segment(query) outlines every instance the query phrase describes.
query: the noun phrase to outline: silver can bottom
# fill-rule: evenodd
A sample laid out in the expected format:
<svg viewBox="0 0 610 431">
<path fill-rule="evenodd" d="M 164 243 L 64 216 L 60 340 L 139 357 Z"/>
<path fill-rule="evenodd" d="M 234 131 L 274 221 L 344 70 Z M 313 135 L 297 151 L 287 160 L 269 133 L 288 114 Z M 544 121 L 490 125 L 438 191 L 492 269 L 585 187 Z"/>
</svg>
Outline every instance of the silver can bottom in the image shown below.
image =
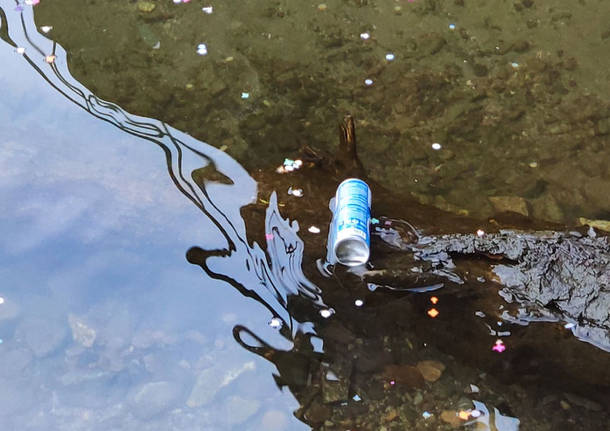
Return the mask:
<svg viewBox="0 0 610 431">
<path fill-rule="evenodd" d="M 334 251 L 335 257 L 338 263 L 348 266 L 356 266 L 361 265 L 367 262 L 370 254 L 369 247 L 363 239 L 359 238 L 346 238 L 335 243 Z"/>
</svg>

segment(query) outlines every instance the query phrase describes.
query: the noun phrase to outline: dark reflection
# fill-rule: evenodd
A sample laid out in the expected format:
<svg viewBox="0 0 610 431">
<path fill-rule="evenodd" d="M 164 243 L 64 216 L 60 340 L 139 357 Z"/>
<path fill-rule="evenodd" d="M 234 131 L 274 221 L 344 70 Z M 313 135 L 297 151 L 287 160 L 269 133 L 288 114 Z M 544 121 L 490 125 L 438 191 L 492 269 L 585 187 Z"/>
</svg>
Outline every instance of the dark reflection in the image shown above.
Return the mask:
<svg viewBox="0 0 610 431">
<path fill-rule="evenodd" d="M 306 169 L 289 177 L 267 172 L 257 174 L 262 196 L 270 196 L 268 204 L 251 203 L 257 192 L 254 180 L 232 159 L 218 150 L 202 144 L 160 122 L 127 114 L 117 105 L 103 101 L 69 78 L 65 63 L 65 52 L 54 43 L 48 51 L 40 47 L 35 48 L 41 56 L 58 55 L 48 68 L 43 69 L 26 53 L 25 58 L 57 91 L 88 112 L 130 134 L 158 145 L 165 154 L 168 172 L 176 187 L 213 222 L 224 239 L 223 245 L 194 247 L 187 252 L 188 261 L 201 266 L 208 276 L 227 282 L 242 294 L 255 300 L 281 321 L 281 334 L 294 345 L 289 351 L 270 346 L 252 330 L 238 324 L 232 334 L 242 347 L 272 362 L 278 370 L 274 377 L 279 387 L 287 386 L 302 406 L 295 415 L 316 429 L 392 429 L 478 425 L 480 429 L 516 430 L 520 419 L 523 429 L 602 429 L 606 426 L 609 382 L 607 355 L 568 336 L 560 325 L 532 325 L 524 327 L 501 320 L 502 310 L 511 308 L 497 296 L 498 286 L 489 281 L 489 262 L 473 259 L 451 267 L 445 258 L 444 268 L 426 267 L 420 274 L 413 270 L 422 264 L 405 245 L 421 240 L 401 218 L 409 219 L 417 226 L 433 226 L 440 231 L 471 231 L 480 224 L 416 205 L 370 181 L 377 200 L 376 211 L 396 218 L 379 220 L 391 223 L 375 237 L 370 271 L 389 271 L 385 273 L 356 274 L 337 268 L 329 279 L 311 269 L 315 260 L 324 254 L 325 225 L 320 235 L 307 237 L 308 250 L 297 234 L 300 226 L 281 216 L 279 208 L 306 227 L 319 222 L 338 179 L 346 175 L 345 164 L 310 149 L 302 155 L 310 157 Z M 306 193 L 312 197 L 308 204 L 285 202 L 271 190 L 286 190 L 289 184 L 299 181 L 306 185 Z M 210 190 L 235 195 L 235 201 L 220 209 Z M 22 18 L 23 37 L 32 47 L 40 43 Z M 327 309 L 326 303 L 334 308 L 332 316 L 319 314 Z M 5 32 L 2 37 L 13 46 L 12 33 Z M 372 289 L 371 282 L 389 289 Z M 314 347 L 321 339 L 324 349 Z"/>
</svg>

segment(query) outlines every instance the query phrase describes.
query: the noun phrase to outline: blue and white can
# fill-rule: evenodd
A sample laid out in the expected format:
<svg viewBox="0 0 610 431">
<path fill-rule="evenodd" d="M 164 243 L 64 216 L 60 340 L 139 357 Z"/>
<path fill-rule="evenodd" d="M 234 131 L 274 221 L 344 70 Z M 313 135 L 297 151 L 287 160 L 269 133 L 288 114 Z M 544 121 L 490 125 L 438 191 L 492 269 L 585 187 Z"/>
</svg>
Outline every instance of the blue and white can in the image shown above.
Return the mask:
<svg viewBox="0 0 610 431">
<path fill-rule="evenodd" d="M 371 206 L 372 198 L 370 189 L 364 181 L 354 178 L 344 180 L 338 187 L 334 201 L 331 205 L 333 216 L 329 237 L 329 253 L 334 261 L 347 266 L 356 266 L 364 264 L 368 261 L 370 254 L 370 238 Z"/>
</svg>

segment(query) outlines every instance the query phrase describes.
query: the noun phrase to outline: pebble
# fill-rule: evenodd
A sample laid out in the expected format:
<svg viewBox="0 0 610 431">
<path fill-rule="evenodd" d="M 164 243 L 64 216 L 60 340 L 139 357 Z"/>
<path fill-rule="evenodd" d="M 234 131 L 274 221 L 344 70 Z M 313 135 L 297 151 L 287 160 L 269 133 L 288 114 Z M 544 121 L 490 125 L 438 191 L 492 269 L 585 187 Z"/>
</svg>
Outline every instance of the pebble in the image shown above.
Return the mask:
<svg viewBox="0 0 610 431">
<path fill-rule="evenodd" d="M 430 360 L 425 360 L 417 363 L 416 367 L 420 372 L 425 380 L 429 382 L 434 382 L 440 378 L 442 374 L 445 369 L 445 365 L 438 361 Z"/>
<path fill-rule="evenodd" d="M 156 4 L 152 2 L 146 1 L 138 1 L 137 6 L 137 7 L 139 11 L 144 13 L 148 13 L 152 12 L 156 8 Z"/>
</svg>

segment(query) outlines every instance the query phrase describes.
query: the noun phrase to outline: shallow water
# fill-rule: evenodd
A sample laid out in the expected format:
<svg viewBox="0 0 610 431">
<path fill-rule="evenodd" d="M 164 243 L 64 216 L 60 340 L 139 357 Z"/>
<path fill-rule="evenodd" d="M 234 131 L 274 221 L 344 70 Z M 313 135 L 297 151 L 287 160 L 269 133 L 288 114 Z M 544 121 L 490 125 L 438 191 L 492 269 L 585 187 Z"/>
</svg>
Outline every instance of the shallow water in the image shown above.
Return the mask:
<svg viewBox="0 0 610 431">
<path fill-rule="evenodd" d="M 608 217 L 608 69 L 604 63 L 610 10 L 602 1 L 571 5 L 525 2 L 498 4 L 487 2 L 375 2 L 283 3 L 213 4 L 213 14 L 205 14 L 200 3 L 158 3 L 150 13 L 146 2 L 114 4 L 62 0 L 31 5 L 3 2 L 0 85 L 2 242 L 0 422 L 4 429 L 250 429 L 254 430 L 451 428 L 464 426 L 479 429 L 533 429 L 605 429 L 608 420 L 609 354 L 573 337 L 563 323 L 510 324 L 499 316 L 512 306 L 499 297 L 484 262 L 468 263 L 466 284 L 417 293 L 375 287 L 342 270 L 326 279 L 315 264 L 323 255 L 329 200 L 345 169 L 322 174 L 307 166 L 293 175 L 278 175 L 274 169 L 306 143 L 322 151 L 336 147 L 336 124 L 347 111 L 356 115 L 360 155 L 372 186 L 377 214 L 404 218 L 429 231 L 468 231 L 487 222 L 444 215 L 420 202 L 462 215 L 490 216 L 502 201 L 534 218 L 573 227 L 577 217 Z M 377 240 L 372 261 L 381 268 L 402 257 Z M 288 186 L 303 188 L 304 198 L 287 195 Z M 457 412 L 482 412 L 482 417 L 458 418 Z M 432 298 L 437 298 L 438 317 L 429 316 Z M 306 229 L 312 225 L 322 228 L 318 235 Z M 205 42 L 208 55 L 195 52 Z"/>
</svg>

